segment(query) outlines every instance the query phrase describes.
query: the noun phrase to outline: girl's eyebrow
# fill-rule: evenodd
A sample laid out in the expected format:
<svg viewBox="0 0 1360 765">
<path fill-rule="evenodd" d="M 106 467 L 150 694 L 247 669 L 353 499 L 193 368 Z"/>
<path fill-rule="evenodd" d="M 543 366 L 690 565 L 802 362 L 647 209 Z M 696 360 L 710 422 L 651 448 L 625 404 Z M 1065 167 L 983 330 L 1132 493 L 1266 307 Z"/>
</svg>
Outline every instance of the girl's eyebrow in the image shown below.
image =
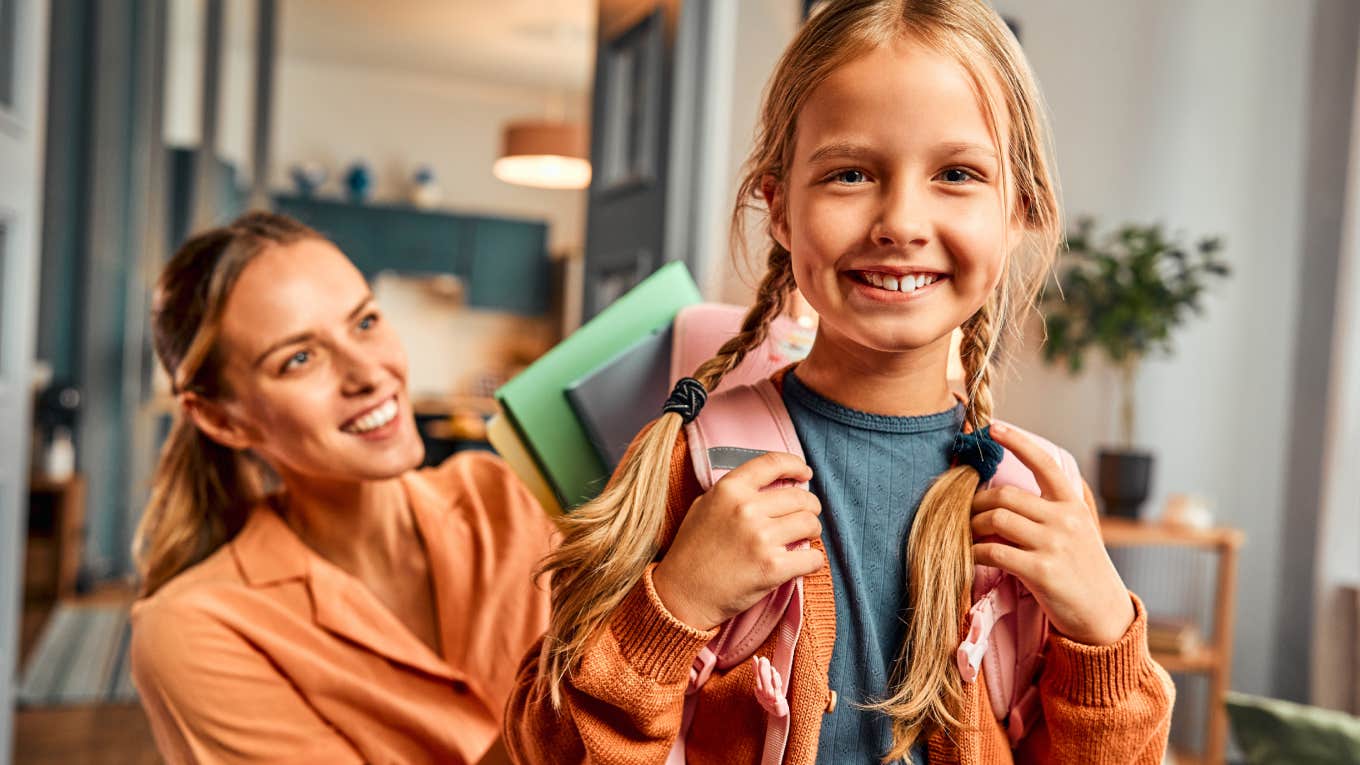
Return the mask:
<svg viewBox="0 0 1360 765">
<path fill-rule="evenodd" d="M 877 152 L 865 145 L 848 142 L 836 142 L 819 147 L 809 158 L 808 163 L 816 163 L 831 157 L 847 159 L 865 159 L 877 156 Z"/>
<path fill-rule="evenodd" d="M 990 159 L 996 159 L 996 152 L 992 147 L 981 144 L 969 142 L 948 142 L 940 145 L 941 153 L 950 157 L 967 154 L 979 154 L 985 156 Z"/>
<path fill-rule="evenodd" d="M 878 156 L 878 152 L 866 145 L 843 141 L 827 144 L 814 151 L 808 161 L 811 165 L 829 158 L 859 160 L 870 159 Z M 961 141 L 939 143 L 937 149 L 941 155 L 948 157 L 963 155 L 979 155 L 995 160 L 996 152 L 992 147 L 974 142 Z"/>
</svg>

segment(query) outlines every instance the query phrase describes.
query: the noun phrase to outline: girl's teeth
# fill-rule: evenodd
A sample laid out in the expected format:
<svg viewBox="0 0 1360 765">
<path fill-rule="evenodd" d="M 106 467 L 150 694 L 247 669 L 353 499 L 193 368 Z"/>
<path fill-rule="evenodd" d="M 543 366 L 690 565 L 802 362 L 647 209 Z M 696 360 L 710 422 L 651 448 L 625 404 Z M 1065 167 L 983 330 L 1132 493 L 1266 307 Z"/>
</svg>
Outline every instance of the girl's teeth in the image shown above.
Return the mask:
<svg viewBox="0 0 1360 765">
<path fill-rule="evenodd" d="M 873 272 L 866 272 L 865 278 L 868 283 L 878 288 L 909 293 L 933 283 L 938 280 L 937 276 L 928 274 L 906 275 L 899 277 Z"/>
</svg>

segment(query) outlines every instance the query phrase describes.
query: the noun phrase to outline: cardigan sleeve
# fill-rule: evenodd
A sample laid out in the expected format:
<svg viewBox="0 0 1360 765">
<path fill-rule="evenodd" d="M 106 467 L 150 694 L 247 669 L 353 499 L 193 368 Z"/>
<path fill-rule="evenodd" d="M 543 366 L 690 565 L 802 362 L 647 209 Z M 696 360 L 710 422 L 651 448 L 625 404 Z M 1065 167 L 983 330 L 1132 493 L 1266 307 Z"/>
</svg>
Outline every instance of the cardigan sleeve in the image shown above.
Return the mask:
<svg viewBox="0 0 1360 765">
<path fill-rule="evenodd" d="M 1023 740 L 1017 753 L 1019 762 L 1095 765 L 1160 765 L 1167 747 L 1175 689 L 1169 674 L 1151 657 L 1147 642 L 1147 613 L 1139 597 L 1129 593 L 1136 616 L 1122 637 L 1113 644 L 1102 646 L 1083 645 L 1056 633 L 1049 636 L 1045 668 L 1038 685 L 1045 723 Z M 1083 486 L 1085 498 L 1093 513 L 1095 505 L 1089 486 Z"/>
<path fill-rule="evenodd" d="M 537 642 L 522 661 L 505 713 L 504 740 L 513 760 L 522 763 L 560 763 L 607 762 L 622 765 L 662 762 L 680 731 L 689 670 L 701 649 L 717 634 L 717 629 L 700 632 L 670 615 L 657 595 L 652 582 L 653 562 L 611 616 L 606 626 L 588 647 L 578 667 L 562 681 L 562 699 L 559 709 L 535 692 L 543 640 Z M 668 543 L 681 516 L 701 490 L 688 461 L 686 440 L 682 431 L 672 455 L 667 502 L 667 521 L 662 535 L 663 549 Z"/>
</svg>

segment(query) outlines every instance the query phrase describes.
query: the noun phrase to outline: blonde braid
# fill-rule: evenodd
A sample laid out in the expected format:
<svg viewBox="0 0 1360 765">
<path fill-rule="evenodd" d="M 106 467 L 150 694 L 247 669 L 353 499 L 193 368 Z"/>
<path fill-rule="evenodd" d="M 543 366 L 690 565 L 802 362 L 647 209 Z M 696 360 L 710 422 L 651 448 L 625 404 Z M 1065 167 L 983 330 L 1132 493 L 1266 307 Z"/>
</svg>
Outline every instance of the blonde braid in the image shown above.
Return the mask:
<svg viewBox="0 0 1360 765">
<path fill-rule="evenodd" d="M 965 615 L 971 601 L 974 563 L 972 555 L 971 508 L 981 478 L 974 467 L 963 465 L 950 468 L 936 479 L 923 498 L 912 525 L 908 543 L 908 584 L 910 608 L 906 635 L 894 671 L 895 685 L 891 697 L 868 707 L 892 718 L 893 745 L 884 763 L 904 757 L 915 742 L 938 730 L 959 727 L 965 696 L 954 658 Z M 993 410 L 989 361 L 997 346 L 997 310 L 991 298 L 963 327 L 961 356 L 970 393 L 965 418 L 976 429 L 989 423 Z"/>
</svg>

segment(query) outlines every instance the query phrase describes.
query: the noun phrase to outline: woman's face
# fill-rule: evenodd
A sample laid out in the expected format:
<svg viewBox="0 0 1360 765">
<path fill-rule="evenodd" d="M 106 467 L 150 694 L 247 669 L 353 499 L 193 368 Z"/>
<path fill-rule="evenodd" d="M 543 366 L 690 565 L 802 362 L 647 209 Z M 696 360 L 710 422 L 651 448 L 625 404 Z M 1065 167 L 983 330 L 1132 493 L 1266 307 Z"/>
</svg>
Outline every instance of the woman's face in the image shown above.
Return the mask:
<svg viewBox="0 0 1360 765">
<path fill-rule="evenodd" d="M 225 304 L 219 346 L 224 355 L 224 379 L 228 392 L 219 406 L 239 442 L 230 445 L 254 450 L 283 476 L 317 480 L 375 480 L 394 477 L 421 464 L 424 453 L 406 391 L 407 360 L 402 344 L 378 308 L 363 276 L 334 245 L 322 239 L 307 239 L 291 244 L 270 246 L 246 265 Z"/>
</svg>

